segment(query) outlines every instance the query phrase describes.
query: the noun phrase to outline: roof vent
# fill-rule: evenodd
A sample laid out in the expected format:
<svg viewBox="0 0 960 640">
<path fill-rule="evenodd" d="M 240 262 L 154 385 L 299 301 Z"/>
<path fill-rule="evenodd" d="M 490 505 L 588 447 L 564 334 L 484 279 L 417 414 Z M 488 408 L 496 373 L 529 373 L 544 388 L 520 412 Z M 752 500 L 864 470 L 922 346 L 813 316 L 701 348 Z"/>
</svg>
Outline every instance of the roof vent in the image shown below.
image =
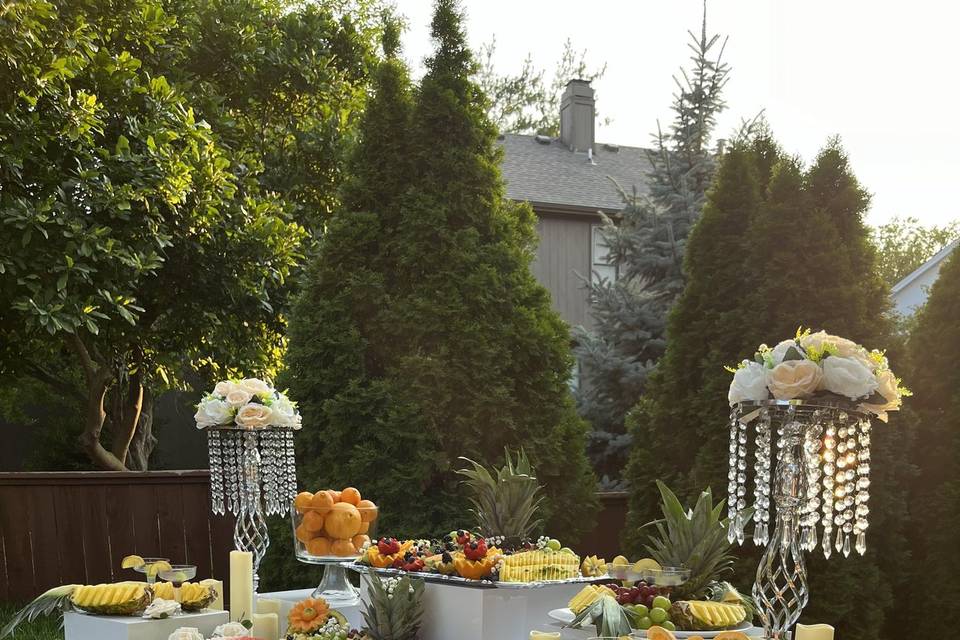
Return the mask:
<svg viewBox="0 0 960 640">
<path fill-rule="evenodd" d="M 604 143 L 603 146 L 604 149 L 611 152 L 618 153 L 620 149 L 619 145 L 614 144 L 610 143 Z"/>
<path fill-rule="evenodd" d="M 552 137 L 547 135 L 537 134 L 534 139 L 537 142 L 541 144 L 548 145 L 552 143 L 553 139 Z"/>
</svg>

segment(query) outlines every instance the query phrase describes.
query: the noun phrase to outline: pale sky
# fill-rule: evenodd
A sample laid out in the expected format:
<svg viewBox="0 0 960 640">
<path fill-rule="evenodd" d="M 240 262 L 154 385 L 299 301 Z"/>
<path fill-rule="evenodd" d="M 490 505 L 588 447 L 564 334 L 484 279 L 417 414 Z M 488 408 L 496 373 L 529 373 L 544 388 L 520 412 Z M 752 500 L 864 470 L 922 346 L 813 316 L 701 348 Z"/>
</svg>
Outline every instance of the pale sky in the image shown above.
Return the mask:
<svg viewBox="0 0 960 640">
<path fill-rule="evenodd" d="M 840 135 L 859 180 L 874 196 L 867 222 L 879 224 L 896 215 L 911 215 L 930 225 L 960 218 L 956 191 L 960 186 L 960 72 L 956 41 L 960 5 L 946 0 L 887 1 L 883 0 L 711 0 L 708 6 L 708 31 L 729 36 L 725 57 L 732 67 L 725 95 L 729 107 L 721 119 L 718 135 L 725 138 L 741 120 L 763 110 L 784 149 L 810 162 L 829 135 Z M 601 116 L 614 118 L 611 124 L 598 129 L 597 141 L 646 146 L 658 118 L 669 120 L 674 73 L 688 60 L 687 29 L 700 29 L 702 6 L 700 0 L 463 0 L 471 44 L 476 48 L 496 35 L 498 68 L 516 72 L 528 53 L 550 75 L 568 36 L 577 49 L 587 48 L 590 66 L 607 63 L 607 74 L 595 84 Z M 409 24 L 404 39 L 405 54 L 419 77 L 423 59 L 432 51 L 428 32 L 432 0 L 395 0 Z"/>
</svg>

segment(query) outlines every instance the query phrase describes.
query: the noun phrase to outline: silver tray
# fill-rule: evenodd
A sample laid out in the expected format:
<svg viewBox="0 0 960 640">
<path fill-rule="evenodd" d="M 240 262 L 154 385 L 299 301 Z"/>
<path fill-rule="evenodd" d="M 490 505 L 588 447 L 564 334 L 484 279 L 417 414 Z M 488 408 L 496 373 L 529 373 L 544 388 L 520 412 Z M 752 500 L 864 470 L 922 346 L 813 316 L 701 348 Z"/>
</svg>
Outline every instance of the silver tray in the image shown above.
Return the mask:
<svg viewBox="0 0 960 640">
<path fill-rule="evenodd" d="M 393 577 L 399 577 L 408 576 L 421 579 L 425 582 L 456 585 L 462 587 L 484 589 L 535 589 L 546 588 L 561 585 L 597 583 L 613 579 L 607 575 L 596 577 L 580 577 L 562 580 L 550 580 L 530 582 L 504 582 L 487 579 L 477 580 L 428 572 L 408 572 L 401 569 L 387 568 L 379 568 L 355 562 L 343 565 L 347 568 L 359 573 L 375 573 L 382 576 Z"/>
</svg>

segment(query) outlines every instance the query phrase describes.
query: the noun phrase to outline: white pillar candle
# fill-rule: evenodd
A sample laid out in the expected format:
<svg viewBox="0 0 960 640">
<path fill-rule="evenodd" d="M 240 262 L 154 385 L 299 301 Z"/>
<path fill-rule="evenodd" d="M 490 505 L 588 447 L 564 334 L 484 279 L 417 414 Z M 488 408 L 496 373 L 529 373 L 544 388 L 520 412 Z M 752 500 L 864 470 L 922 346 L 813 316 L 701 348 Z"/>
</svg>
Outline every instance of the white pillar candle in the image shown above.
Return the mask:
<svg viewBox="0 0 960 640">
<path fill-rule="evenodd" d="M 223 594 L 223 581 L 212 579 L 205 579 L 200 582 L 201 585 L 209 586 L 216 594 L 216 598 L 206 607 L 210 610 L 222 611 L 224 609 Z"/>
<path fill-rule="evenodd" d="M 254 614 L 252 552 L 230 551 L 230 585 L 231 589 L 230 606 L 230 620 L 239 622 L 245 619 L 252 620 Z"/>
<path fill-rule="evenodd" d="M 281 604 L 280 600 L 267 598 L 256 597 L 256 613 L 261 614 L 273 613 L 277 614 L 279 619 Z"/>
<path fill-rule="evenodd" d="M 279 640 L 279 623 L 278 614 L 274 613 L 259 613 L 252 616 L 252 621 L 253 625 L 250 631 L 250 635 L 257 639 L 268 640 Z"/>
<path fill-rule="evenodd" d="M 795 629 L 794 640 L 834 640 L 834 628 L 827 624 L 821 624 L 809 625 L 797 624 Z"/>
</svg>

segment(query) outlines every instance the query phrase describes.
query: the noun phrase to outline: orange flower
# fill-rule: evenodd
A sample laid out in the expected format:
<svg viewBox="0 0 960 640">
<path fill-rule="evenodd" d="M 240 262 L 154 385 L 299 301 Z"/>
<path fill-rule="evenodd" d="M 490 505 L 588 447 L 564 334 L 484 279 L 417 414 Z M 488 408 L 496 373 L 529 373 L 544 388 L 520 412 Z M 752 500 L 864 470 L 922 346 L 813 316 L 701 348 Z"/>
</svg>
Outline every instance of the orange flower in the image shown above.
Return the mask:
<svg viewBox="0 0 960 640">
<path fill-rule="evenodd" d="M 296 632 L 307 633 L 320 628 L 326 621 L 329 610 L 329 606 L 325 600 L 321 598 L 309 598 L 297 603 L 291 610 L 288 616 L 288 622 L 291 630 Z"/>
</svg>

